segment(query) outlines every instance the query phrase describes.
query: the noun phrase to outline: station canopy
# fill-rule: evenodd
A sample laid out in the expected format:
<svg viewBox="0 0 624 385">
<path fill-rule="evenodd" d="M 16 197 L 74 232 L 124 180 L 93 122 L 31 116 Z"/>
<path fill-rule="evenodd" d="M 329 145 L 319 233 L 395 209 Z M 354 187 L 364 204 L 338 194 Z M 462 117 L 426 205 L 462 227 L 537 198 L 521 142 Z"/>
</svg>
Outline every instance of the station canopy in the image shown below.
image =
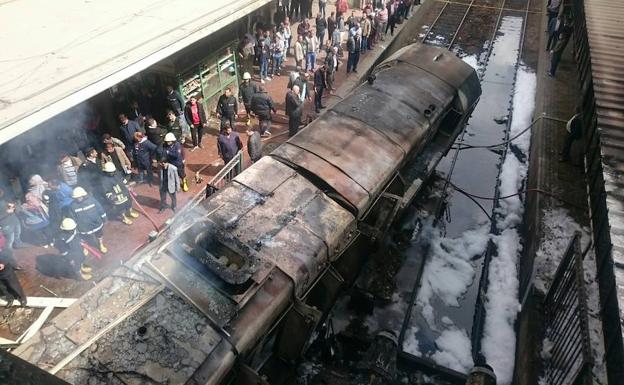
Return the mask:
<svg viewBox="0 0 624 385">
<path fill-rule="evenodd" d="M 137 73 L 267 4 L 270 0 L 76 0 L 55 1 L 34 0 L 0 0 L 0 17 L 2 21 L 0 64 L 0 145 L 33 127 Z"/>
</svg>

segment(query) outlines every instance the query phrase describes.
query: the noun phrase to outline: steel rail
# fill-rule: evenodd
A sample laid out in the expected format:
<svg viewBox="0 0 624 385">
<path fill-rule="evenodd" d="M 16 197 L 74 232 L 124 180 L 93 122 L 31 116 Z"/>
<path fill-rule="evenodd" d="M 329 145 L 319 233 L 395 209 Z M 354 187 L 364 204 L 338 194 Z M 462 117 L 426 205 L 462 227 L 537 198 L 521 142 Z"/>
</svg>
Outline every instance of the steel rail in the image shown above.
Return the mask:
<svg viewBox="0 0 624 385">
<path fill-rule="evenodd" d="M 422 40 L 423 44 L 429 42 L 427 41 L 434 40 L 429 38 L 434 28 L 445 13 L 449 11 L 451 6 L 461 6 L 466 7 L 466 9 L 456 28 L 451 32 L 452 34 L 448 43 L 445 43 L 444 48 L 449 49 L 454 43 L 457 35 L 466 20 L 467 16 L 473 5 L 475 0 L 471 0 L 470 4 L 466 4 L 455 2 L 445 2 L 444 6 L 436 18 L 426 32 Z"/>
</svg>

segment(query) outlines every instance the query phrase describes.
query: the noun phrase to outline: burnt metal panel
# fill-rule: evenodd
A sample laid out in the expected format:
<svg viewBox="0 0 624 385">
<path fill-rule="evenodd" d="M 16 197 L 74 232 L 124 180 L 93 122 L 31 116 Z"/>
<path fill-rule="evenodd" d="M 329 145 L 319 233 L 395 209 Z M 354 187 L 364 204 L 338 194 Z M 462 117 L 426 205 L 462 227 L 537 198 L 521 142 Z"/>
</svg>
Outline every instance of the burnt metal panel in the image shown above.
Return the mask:
<svg viewBox="0 0 624 385">
<path fill-rule="evenodd" d="M 622 236 L 624 232 L 624 197 L 621 192 L 624 185 L 622 174 L 624 170 L 624 102 L 624 55 L 622 51 L 624 44 L 624 3 L 618 0 L 572 0 L 575 56 L 578 64 L 585 138 L 585 163 L 589 184 L 590 213 L 594 245 L 596 251 L 603 329 L 605 341 L 607 375 L 609 383 L 620 383 L 624 377 L 624 339 L 622 326 L 624 318 L 624 282 L 621 263 L 624 259 Z"/>
<path fill-rule="evenodd" d="M 235 227 L 240 217 L 257 205 L 262 204 L 266 198 L 256 192 L 240 184 L 229 184 L 228 186 L 201 203 L 200 207 L 206 211 L 209 215 L 210 220 L 219 226 L 225 228 L 230 228 Z"/>
<path fill-rule="evenodd" d="M 361 186 L 349 177 L 341 170 L 325 160 L 306 150 L 286 142 L 277 148 L 272 154 L 280 159 L 291 163 L 303 171 L 310 173 L 319 178 L 331 188 L 339 194 L 360 213 L 364 211 L 370 199 L 369 193 Z"/>
<path fill-rule="evenodd" d="M 324 194 L 320 194 L 315 197 L 298 216 L 301 223 L 327 245 L 330 260 L 334 260 L 349 242 L 355 237 L 357 230 L 357 223 L 353 215 Z"/>
<path fill-rule="evenodd" d="M 462 98 L 461 105 L 463 112 L 467 111 L 478 99 L 481 93 L 480 83 L 476 72 L 453 53 L 428 45 L 420 44 L 412 44 L 399 50 L 394 54 L 379 65 L 377 71 L 404 63 L 421 69 L 431 74 L 449 85 L 455 90 L 459 90 Z"/>
<path fill-rule="evenodd" d="M 325 160 L 340 170 L 364 189 L 371 195 L 375 196 L 377 191 L 383 187 L 398 165 L 402 163 L 405 155 L 399 146 L 394 144 L 375 129 L 360 121 L 342 115 L 333 111 L 329 111 L 315 121 L 314 129 L 308 129 L 304 130 L 290 140 L 289 143 L 306 150 Z"/>
<path fill-rule="evenodd" d="M 245 172 L 240 174 L 234 178 L 234 182 L 241 184 L 263 196 L 269 195 L 287 179 L 292 177 L 296 174 L 295 170 L 280 162 L 270 157 L 262 157 L 261 159 L 246 169 Z"/>
</svg>

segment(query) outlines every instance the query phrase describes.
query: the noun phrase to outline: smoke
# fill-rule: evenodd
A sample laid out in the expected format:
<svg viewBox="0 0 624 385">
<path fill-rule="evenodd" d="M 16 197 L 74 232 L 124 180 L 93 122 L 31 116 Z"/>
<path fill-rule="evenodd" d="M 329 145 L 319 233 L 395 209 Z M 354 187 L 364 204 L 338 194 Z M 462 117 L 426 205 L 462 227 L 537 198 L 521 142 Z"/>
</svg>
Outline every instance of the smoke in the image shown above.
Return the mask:
<svg viewBox="0 0 624 385">
<path fill-rule="evenodd" d="M 100 116 L 88 102 L 84 102 L 34 127 L 23 134 L 0 146 L 0 168 L 2 176 L 0 180 L 0 188 L 19 198 L 26 189 L 31 175 L 39 174 L 46 180 L 54 179 L 58 177 L 56 169 L 60 155 L 65 152 L 75 156 L 81 156 L 86 149 L 99 143 Z M 15 179 L 19 183 L 11 183 L 11 179 Z"/>
</svg>

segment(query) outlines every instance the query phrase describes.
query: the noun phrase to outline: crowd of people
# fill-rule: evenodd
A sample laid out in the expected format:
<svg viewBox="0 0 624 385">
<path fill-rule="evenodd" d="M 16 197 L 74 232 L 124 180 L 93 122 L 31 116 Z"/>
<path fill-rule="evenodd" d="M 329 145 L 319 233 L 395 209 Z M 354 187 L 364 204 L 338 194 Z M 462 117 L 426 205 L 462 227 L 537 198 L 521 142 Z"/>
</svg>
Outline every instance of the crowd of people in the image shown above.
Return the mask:
<svg viewBox="0 0 624 385">
<path fill-rule="evenodd" d="M 26 298 L 14 272 L 22 268 L 14 256 L 14 250 L 23 246 L 23 231 L 30 235 L 29 242 L 47 248 L 56 248 L 71 277 L 81 280 L 92 279 L 92 268 L 84 262 L 88 255 L 99 257 L 108 252 L 103 232 L 105 221 L 114 220 L 130 226 L 139 215 L 135 208 L 137 203 L 130 186 L 135 183 L 158 187 L 160 198 L 159 212 L 177 209 L 177 193 L 189 189 L 185 168 L 185 152 L 203 148 L 204 131 L 208 125 L 208 118 L 198 95 L 191 96 L 186 103 L 174 86 L 166 86 L 166 120 L 161 124 L 136 101 L 118 115 L 119 137 L 103 134 L 95 147 L 60 153 L 54 175 L 47 175 L 45 180 L 39 175 L 32 175 L 28 180 L 28 190 L 20 199 L 8 198 L 0 188 L 0 287 L 11 305 L 16 298 L 25 306 Z M 285 59 L 294 57 L 294 71 L 290 71 L 285 107 L 289 122 L 289 136 L 295 135 L 301 127 L 305 102 L 314 100 L 314 108 L 317 113 L 324 108 L 323 96 L 335 90 L 334 76 L 347 55 L 346 73 L 356 72 L 360 55 L 369 50 L 389 32 L 393 34 L 395 25 L 408 17 L 413 2 L 409 0 L 374 1 L 362 5 L 363 15 L 358 18 L 349 8 L 346 0 L 337 0 L 335 11 L 328 12 L 326 1 L 319 1 L 319 14 L 312 20 L 311 1 L 279 1 L 274 26 L 259 24 L 254 34 L 245 34 L 238 51 L 242 77 L 237 95 L 229 88 L 220 96 L 215 113 L 220 123 L 220 132 L 217 139 L 217 151 L 224 163 L 228 163 L 245 147 L 235 128 L 239 116 L 247 127 L 247 149 L 252 163 L 262 156 L 262 137 L 271 137 L 271 125 L 277 107 L 263 84 L 285 72 Z M 301 21 L 293 32 L 290 20 Z M 257 130 L 252 123 L 253 119 L 259 120 Z"/>
<path fill-rule="evenodd" d="M 346 0 L 336 0 L 334 11 L 328 11 L 326 1 L 319 1 L 319 13 L 312 19 L 312 1 L 279 1 L 273 25 L 257 24 L 254 34 L 246 33 L 238 48 L 238 59 L 243 80 L 239 90 L 239 102 L 244 103 L 248 126 L 255 115 L 259 120 L 261 137 L 271 136 L 272 113 L 276 113 L 271 97 L 267 95 L 263 85 L 284 72 L 285 58 L 294 57 L 295 71 L 290 72 L 288 87 L 285 98 L 285 108 L 289 123 L 289 136 L 295 135 L 302 123 L 305 102 L 313 100 L 315 113 L 324 108 L 323 97 L 334 92 L 335 77 L 346 57 L 346 73 L 357 73 L 360 56 L 370 50 L 389 33 L 393 35 L 396 24 L 402 23 L 410 15 L 412 6 L 418 2 L 407 0 L 372 1 L 362 5 L 362 17 L 357 17 L 355 11 L 349 12 L 349 6 Z M 236 99 L 226 92 L 220 100 L 217 111 L 223 129 L 226 122 L 233 126 L 232 117 L 237 109 Z M 252 74 L 257 75 L 260 85 L 252 84 Z M 291 25 L 291 21 L 299 22 L 296 29 Z"/>
</svg>

